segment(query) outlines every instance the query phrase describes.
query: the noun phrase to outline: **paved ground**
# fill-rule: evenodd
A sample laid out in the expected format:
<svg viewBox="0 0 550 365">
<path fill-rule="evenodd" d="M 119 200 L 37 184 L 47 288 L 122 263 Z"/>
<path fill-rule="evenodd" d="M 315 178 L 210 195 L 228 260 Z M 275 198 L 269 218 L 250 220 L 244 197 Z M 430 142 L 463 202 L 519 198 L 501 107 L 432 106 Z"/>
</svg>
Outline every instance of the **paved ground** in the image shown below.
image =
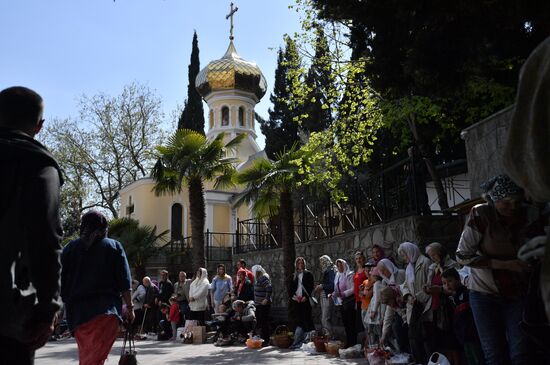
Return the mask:
<svg viewBox="0 0 550 365">
<path fill-rule="evenodd" d="M 271 346 L 258 350 L 251 350 L 244 347 L 217 347 L 211 344 L 195 345 L 187 345 L 171 342 L 159 342 L 147 340 L 136 342 L 139 364 L 148 365 L 197 364 L 229 364 L 233 365 L 238 364 L 273 365 L 288 364 L 292 365 L 305 364 L 318 365 L 337 364 L 366 364 L 365 358 L 349 360 L 342 360 L 324 355 L 311 355 L 299 350 L 295 351 L 283 350 Z M 35 365 L 78 365 L 77 346 L 73 339 L 56 342 L 50 342 L 36 353 Z M 117 340 L 105 365 L 116 365 L 121 351 L 122 341 Z"/>
</svg>

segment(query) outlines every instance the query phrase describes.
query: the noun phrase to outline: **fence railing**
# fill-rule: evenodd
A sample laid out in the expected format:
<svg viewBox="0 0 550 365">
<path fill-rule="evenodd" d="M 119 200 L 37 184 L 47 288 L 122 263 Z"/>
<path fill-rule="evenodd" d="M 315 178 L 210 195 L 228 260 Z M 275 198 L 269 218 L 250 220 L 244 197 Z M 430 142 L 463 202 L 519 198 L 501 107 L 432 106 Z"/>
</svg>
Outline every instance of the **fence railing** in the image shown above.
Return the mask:
<svg viewBox="0 0 550 365">
<path fill-rule="evenodd" d="M 368 227 L 412 214 L 431 214 L 426 189 L 426 174 L 422 162 L 407 158 L 383 170 L 362 179 L 356 179 L 342 188 L 348 200 L 337 202 L 328 197 L 312 199 L 304 198 L 294 199 L 294 239 L 297 244 L 334 236 Z M 238 221 L 236 233 L 214 232 L 205 232 L 206 257 L 208 261 L 230 262 L 232 253 L 274 249 L 281 247 L 281 230 L 278 218 L 258 220 L 254 219 Z M 170 243 L 170 252 L 174 253 L 189 252 L 192 245 L 191 237 L 187 237 Z"/>
<path fill-rule="evenodd" d="M 237 239 L 237 233 L 215 232 L 211 232 L 207 230 L 204 234 L 205 250 L 205 254 L 207 262 L 213 262 L 220 263 L 231 262 L 233 247 Z M 188 236 L 178 240 L 172 240 L 161 248 L 161 250 L 168 261 L 182 263 L 190 259 L 192 247 L 193 247 L 192 236 Z"/>
<path fill-rule="evenodd" d="M 343 189 L 348 199 L 341 202 L 337 202 L 327 197 L 323 199 L 309 200 L 303 198 L 294 201 L 294 237 L 296 244 L 330 237 L 364 228 L 412 214 L 431 213 L 427 199 L 425 177 L 420 165 L 407 158 L 380 172 L 369 176 L 362 180 L 356 179 L 351 183 L 346 185 Z M 260 221 L 252 219 L 237 222 L 237 235 L 235 249 L 236 253 L 277 248 L 280 247 L 281 237 L 280 225 L 277 219 Z"/>
</svg>

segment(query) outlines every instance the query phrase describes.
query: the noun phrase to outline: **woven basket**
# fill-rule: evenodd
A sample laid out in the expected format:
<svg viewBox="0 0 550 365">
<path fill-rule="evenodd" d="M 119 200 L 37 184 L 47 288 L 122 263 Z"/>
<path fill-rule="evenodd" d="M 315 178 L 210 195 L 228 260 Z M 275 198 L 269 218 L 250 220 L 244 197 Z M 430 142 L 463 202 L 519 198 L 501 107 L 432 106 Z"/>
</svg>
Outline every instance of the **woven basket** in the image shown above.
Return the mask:
<svg viewBox="0 0 550 365">
<path fill-rule="evenodd" d="M 327 354 L 334 356 L 339 356 L 339 352 L 338 351 L 342 346 L 342 342 L 340 341 L 330 341 L 326 343 L 326 348 Z"/>
<path fill-rule="evenodd" d="M 289 332 L 289 328 L 285 325 L 279 325 L 275 330 L 273 338 L 273 343 L 276 347 L 283 348 L 288 348 L 290 347 L 292 343 L 292 339 L 291 338 L 288 334 Z"/>
<path fill-rule="evenodd" d="M 321 331 L 315 331 L 312 336 L 311 339 L 314 344 L 315 348 L 317 352 L 327 352 L 326 345 L 330 337 L 328 330 L 324 329 L 319 330 Z"/>
<path fill-rule="evenodd" d="M 263 340 L 246 339 L 246 346 L 250 349 L 258 349 L 262 347 Z"/>
</svg>

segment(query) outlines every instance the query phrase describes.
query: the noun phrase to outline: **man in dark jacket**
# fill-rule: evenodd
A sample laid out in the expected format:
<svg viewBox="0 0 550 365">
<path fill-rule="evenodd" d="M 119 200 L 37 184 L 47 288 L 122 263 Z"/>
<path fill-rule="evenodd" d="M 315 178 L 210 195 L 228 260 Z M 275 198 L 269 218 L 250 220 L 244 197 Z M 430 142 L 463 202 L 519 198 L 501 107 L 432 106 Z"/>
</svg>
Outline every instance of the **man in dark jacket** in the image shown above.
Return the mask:
<svg viewBox="0 0 550 365">
<path fill-rule="evenodd" d="M 169 274 L 167 270 L 162 270 L 160 273 L 159 289 L 157 306 L 162 303 L 169 304 L 169 300 L 174 292 L 174 288 L 172 283 L 169 279 Z"/>
<path fill-rule="evenodd" d="M 59 192 L 62 180 L 59 166 L 47 149 L 33 138 L 42 129 L 43 100 L 37 93 L 25 87 L 11 87 L 0 92 L 0 164 L 2 171 L 0 182 L 0 229 L 2 233 L 0 240 L 0 287 L 2 311 L 2 324 L 0 328 L 0 352 L 6 363 L 24 365 L 34 363 L 34 350 L 44 345 L 53 329 L 52 324 L 58 305 L 60 263 L 59 257 L 62 232 L 59 215 Z"/>
</svg>

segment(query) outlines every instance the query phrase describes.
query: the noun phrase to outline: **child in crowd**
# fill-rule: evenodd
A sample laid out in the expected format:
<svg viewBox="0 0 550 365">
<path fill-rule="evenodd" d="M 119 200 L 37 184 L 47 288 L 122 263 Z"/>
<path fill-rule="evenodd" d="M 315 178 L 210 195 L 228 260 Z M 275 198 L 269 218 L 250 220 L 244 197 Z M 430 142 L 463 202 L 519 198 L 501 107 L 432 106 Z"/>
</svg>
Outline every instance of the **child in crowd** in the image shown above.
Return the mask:
<svg viewBox="0 0 550 365">
<path fill-rule="evenodd" d="M 484 364 L 483 358 L 483 354 L 479 340 L 471 308 L 469 302 L 469 290 L 462 283 L 460 279 L 460 275 L 455 268 L 445 270 L 442 274 L 442 280 L 445 291 L 451 293 L 454 305 L 453 327 L 456 337 L 463 346 L 468 365 L 480 365 Z"/>
<path fill-rule="evenodd" d="M 385 305 L 382 304 L 380 300 L 380 292 L 382 289 L 382 279 L 378 269 L 375 267 L 370 270 L 368 281 L 372 287 L 372 297 L 368 306 L 366 319 L 365 317 L 363 321 L 367 330 L 368 347 L 374 348 L 379 346 L 382 333 L 382 321 L 384 313 Z"/>
<path fill-rule="evenodd" d="M 362 319 L 364 327 L 367 328 L 368 309 L 373 295 L 373 285 L 369 277 L 361 283 L 359 295 L 361 299 Z M 365 265 L 365 269 L 368 270 L 372 269 L 372 265 L 368 264 Z"/>
<path fill-rule="evenodd" d="M 157 337 L 157 341 L 165 341 L 173 338 L 172 329 L 171 324 L 169 318 L 170 309 L 170 305 L 162 302 L 161 307 L 162 319 L 159 323 L 159 331 Z"/>
<path fill-rule="evenodd" d="M 169 300 L 170 304 L 170 308 L 169 312 L 168 319 L 170 322 L 171 327 L 172 331 L 172 340 L 176 340 L 176 338 L 177 326 L 180 321 L 180 312 L 179 307 L 176 296 L 172 296 Z"/>
</svg>

